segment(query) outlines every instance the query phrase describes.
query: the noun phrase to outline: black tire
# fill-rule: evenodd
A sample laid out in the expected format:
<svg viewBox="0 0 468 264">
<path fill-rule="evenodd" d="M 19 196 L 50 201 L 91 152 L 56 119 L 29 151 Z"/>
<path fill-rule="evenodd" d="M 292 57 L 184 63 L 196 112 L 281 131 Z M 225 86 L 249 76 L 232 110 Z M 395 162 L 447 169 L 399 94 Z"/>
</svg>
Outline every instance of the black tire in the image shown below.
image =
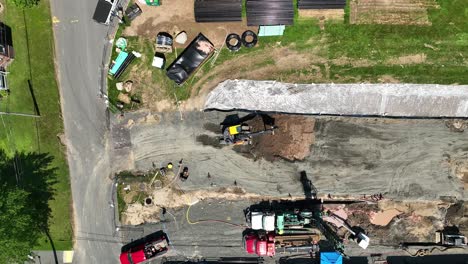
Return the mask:
<svg viewBox="0 0 468 264">
<path fill-rule="evenodd" d="M 257 44 L 258 40 L 257 34 L 250 30 L 246 30 L 242 35 L 242 42 L 245 47 L 248 48 L 254 47 Z M 251 36 L 252 38 L 252 40 L 250 42 L 245 39 L 250 36 Z"/>
<path fill-rule="evenodd" d="M 234 33 L 232 33 L 227 36 L 225 43 L 227 47 L 230 51 L 238 51 L 240 48 L 242 44 L 241 38 L 238 34 Z M 236 39 L 237 42 L 233 45 L 229 42 L 233 39 Z"/>
</svg>

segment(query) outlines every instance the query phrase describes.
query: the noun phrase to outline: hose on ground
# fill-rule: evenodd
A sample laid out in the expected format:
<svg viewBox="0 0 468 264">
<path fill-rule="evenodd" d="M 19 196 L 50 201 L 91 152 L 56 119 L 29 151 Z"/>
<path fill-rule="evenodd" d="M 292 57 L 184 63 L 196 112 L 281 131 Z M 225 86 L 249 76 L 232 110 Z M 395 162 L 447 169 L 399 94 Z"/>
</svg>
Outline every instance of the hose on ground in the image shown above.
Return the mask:
<svg viewBox="0 0 468 264">
<path fill-rule="evenodd" d="M 245 227 L 247 226 L 238 224 L 227 222 L 227 221 L 212 219 L 208 219 L 196 220 L 195 222 L 191 222 L 189 218 L 189 212 L 192 205 L 189 205 L 189 206 L 186 212 L 186 218 L 187 222 L 191 225 L 207 222 L 213 222 L 222 223 L 230 225 L 241 228 L 247 228 Z"/>
<path fill-rule="evenodd" d="M 443 252 L 451 248 L 455 248 L 453 247 L 445 247 L 441 249 L 442 248 L 437 247 L 433 247 L 430 249 L 419 249 L 413 254 L 406 249 L 402 249 L 406 252 L 412 257 L 422 257 L 428 255 L 430 255 L 434 252 L 432 251 L 438 250 L 441 252 Z"/>
</svg>

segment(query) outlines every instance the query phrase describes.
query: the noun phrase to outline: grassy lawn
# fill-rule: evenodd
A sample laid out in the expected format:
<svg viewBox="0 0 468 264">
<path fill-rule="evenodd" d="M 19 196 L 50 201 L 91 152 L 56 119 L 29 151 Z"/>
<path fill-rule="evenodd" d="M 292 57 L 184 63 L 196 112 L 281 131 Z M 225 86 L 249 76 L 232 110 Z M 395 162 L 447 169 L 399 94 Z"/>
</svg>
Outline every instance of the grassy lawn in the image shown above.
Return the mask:
<svg viewBox="0 0 468 264">
<path fill-rule="evenodd" d="M 55 77 L 52 28 L 49 0 L 40 1 L 39 7 L 26 10 L 24 16 L 22 10 L 8 3 L 1 19 L 12 29 L 13 41 L 13 46 L 15 50 L 15 60 L 8 69 L 9 73 L 8 78 L 11 94 L 5 99 L 0 102 L 0 111 L 5 111 L 34 114 L 34 106 L 27 80 L 31 80 L 32 88 L 37 101 L 41 118 L 35 118 L 3 115 L 1 121 L 5 123 L 0 126 L 0 147 L 10 154 L 17 152 L 34 152 L 47 153 L 54 158 L 52 166 L 57 167 L 57 183 L 53 186 L 56 190 L 54 199 L 49 203 L 52 211 L 52 217 L 50 221 L 50 232 L 56 249 L 61 250 L 72 248 L 72 230 L 70 220 L 70 209 L 71 197 L 68 168 L 65 156 L 65 150 L 56 136 L 63 132 L 63 122 L 61 118 L 60 101 Z M 51 248 L 46 235 L 38 241 L 37 249 L 47 250 Z"/>
</svg>

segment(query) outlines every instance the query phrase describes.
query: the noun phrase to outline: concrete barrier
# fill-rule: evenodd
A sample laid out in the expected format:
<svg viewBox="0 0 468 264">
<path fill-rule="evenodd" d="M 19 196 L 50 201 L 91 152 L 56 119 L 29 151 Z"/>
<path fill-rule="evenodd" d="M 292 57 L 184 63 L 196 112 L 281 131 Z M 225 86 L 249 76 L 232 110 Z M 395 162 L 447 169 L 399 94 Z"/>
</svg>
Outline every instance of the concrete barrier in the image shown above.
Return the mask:
<svg viewBox="0 0 468 264">
<path fill-rule="evenodd" d="M 274 81 L 228 80 L 221 83 L 209 94 L 205 103 L 205 110 L 215 109 L 220 110 L 243 110 L 321 115 L 370 116 L 437 118 L 445 117 L 450 118 L 468 118 L 468 85 L 405 84 L 300 84 L 282 83 Z"/>
</svg>

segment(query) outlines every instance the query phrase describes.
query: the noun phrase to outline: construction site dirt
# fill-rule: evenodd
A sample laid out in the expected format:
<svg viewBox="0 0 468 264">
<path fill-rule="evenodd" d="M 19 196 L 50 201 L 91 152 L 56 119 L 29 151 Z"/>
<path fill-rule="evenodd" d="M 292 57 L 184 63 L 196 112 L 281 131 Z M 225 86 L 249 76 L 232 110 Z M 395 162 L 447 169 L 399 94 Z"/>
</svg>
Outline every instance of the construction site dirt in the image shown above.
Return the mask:
<svg viewBox="0 0 468 264">
<path fill-rule="evenodd" d="M 142 111 L 130 113 L 112 120 L 114 171 L 148 171 L 174 164 L 164 178 L 158 178 L 158 183 L 132 185 L 132 189 L 144 190 L 153 201 L 150 205 L 140 203 L 137 198 L 126 199 L 128 205 L 122 216 L 122 238 L 124 242 L 162 228 L 168 233 L 178 255 L 188 257 L 246 256 L 241 245 L 245 220 L 244 209 L 252 204 L 265 200 L 285 199 L 290 200 L 304 199 L 305 191 L 300 173 L 306 174 L 312 185 L 312 191 L 320 198 L 331 201 L 346 200 L 362 201 L 355 205 L 327 205 L 325 209 L 345 215 L 350 224 L 364 229 L 374 243 L 365 254 L 391 252 L 395 255 L 395 247 L 402 242 L 432 242 L 436 230 L 448 225 L 456 225 L 462 233 L 468 231 L 467 204 L 462 202 L 468 197 L 464 188 L 465 162 L 468 156 L 468 141 L 464 131 L 451 129 L 450 122 L 445 120 L 415 120 L 268 115 L 267 120 L 258 115 L 245 121 L 256 131 L 266 125 L 278 126 L 273 135 L 266 134 L 253 139 L 252 144 L 241 146 L 246 149 L 220 144 L 222 124 L 227 116 L 238 115 L 241 120 L 247 113 L 203 112 L 175 112 L 153 113 Z M 354 243 L 346 243 L 346 254 L 359 256 L 362 252 Z M 179 171 L 186 166 L 191 175 L 184 181 L 178 177 Z M 219 222 L 202 221 L 208 219 L 230 222 L 229 226 Z M 348 236 L 343 228 L 337 228 L 338 235 Z M 163 207 L 168 213 L 162 216 Z"/>
<path fill-rule="evenodd" d="M 456 132 L 447 127 L 444 120 L 413 120 L 354 118 L 289 116 L 277 118 L 278 124 L 290 126 L 292 121 L 284 122 L 284 118 L 293 120 L 292 125 L 305 132 L 307 140 L 301 137 L 302 142 L 297 142 L 297 149 L 303 150 L 306 155 L 288 159 L 294 162 L 279 158 L 273 162 L 268 160 L 269 156 L 282 155 L 286 159 L 288 154 L 278 153 L 287 147 L 278 141 L 279 149 L 272 148 L 285 129 L 280 127 L 275 131 L 275 135 L 263 135 L 261 140 L 253 140 L 253 153 L 260 153 L 255 160 L 234 150 L 232 146 L 219 146 L 205 145 L 200 141 L 200 137 L 208 138 L 214 143 L 221 135 L 221 127 L 217 134 L 215 127 L 221 123 L 228 114 L 221 112 L 176 112 L 158 113 L 139 112 L 126 114 L 124 119 L 114 119 L 112 131 L 114 142 L 115 166 L 114 171 L 127 170 L 146 170 L 152 168 L 153 164 L 160 166 L 168 162 L 178 163 L 181 159 L 190 170 L 190 178 L 181 186 L 185 190 L 197 190 L 201 188 L 228 187 L 235 183 L 250 193 L 280 197 L 303 195 L 299 175 L 299 171 L 306 171 L 313 183 L 320 193 L 342 197 L 346 196 L 355 197 L 380 193 L 389 198 L 399 199 L 437 200 L 443 197 L 467 198 L 467 192 L 464 187 L 466 161 L 468 157 L 468 141 L 465 132 Z M 288 135 L 284 138 L 294 137 L 288 126 Z M 261 153 L 262 148 L 267 149 L 267 153 Z M 312 144 L 309 155 L 307 147 Z"/>
</svg>

